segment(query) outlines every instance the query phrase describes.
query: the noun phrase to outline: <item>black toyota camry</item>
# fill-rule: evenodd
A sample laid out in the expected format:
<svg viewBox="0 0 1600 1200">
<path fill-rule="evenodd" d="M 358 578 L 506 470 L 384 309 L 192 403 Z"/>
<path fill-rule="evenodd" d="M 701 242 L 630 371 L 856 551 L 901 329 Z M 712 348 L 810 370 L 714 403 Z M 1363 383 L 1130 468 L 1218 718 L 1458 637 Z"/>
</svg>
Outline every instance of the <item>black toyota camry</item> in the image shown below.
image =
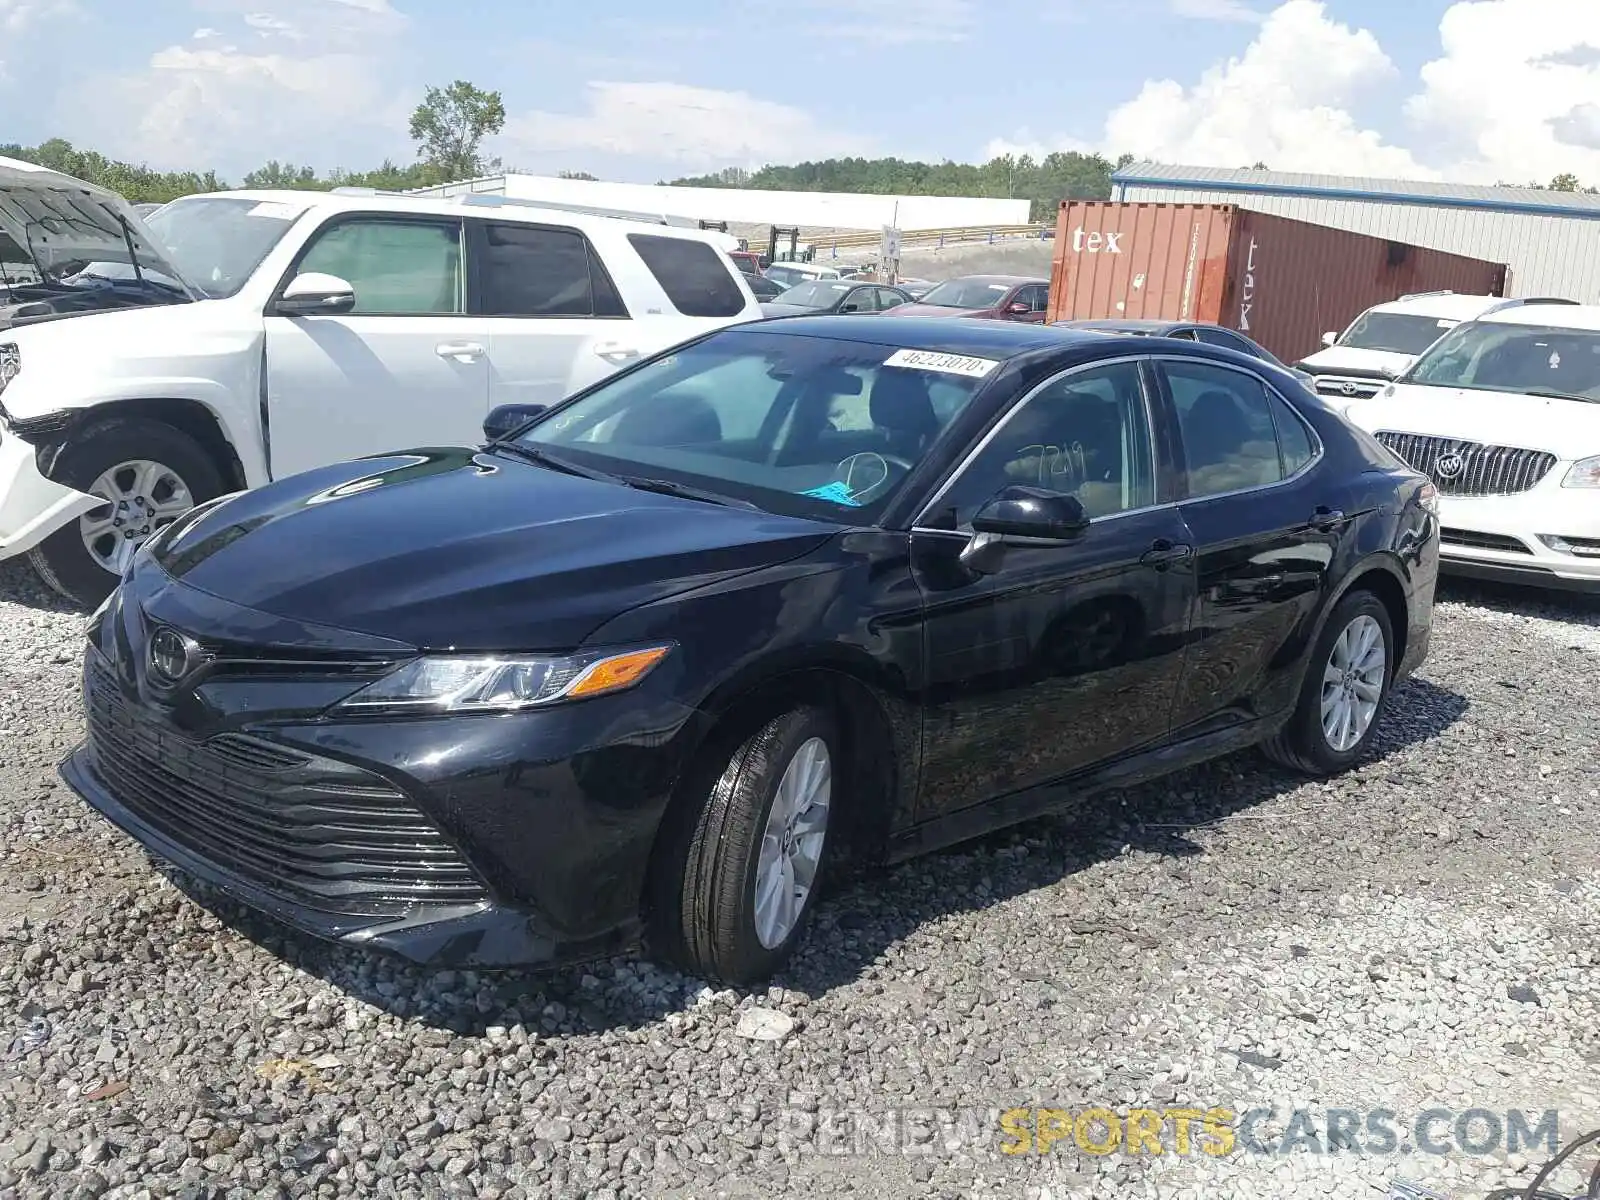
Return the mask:
<svg viewBox="0 0 1600 1200">
<path fill-rule="evenodd" d="M 201 506 L 150 541 L 90 625 L 84 677 L 88 740 L 62 767 L 75 790 L 158 855 L 303 931 L 435 963 L 503 965 L 570 960 L 635 944 L 707 978 L 753 982 L 779 967 L 801 934 L 829 860 L 845 849 L 896 860 L 1020 821 L 1083 796 L 1257 743 L 1308 773 L 1338 772 L 1364 753 L 1391 689 L 1427 652 L 1439 543 L 1432 486 L 1270 364 L 1213 346 L 975 321 L 888 317 L 804 318 L 725 329 L 642 362 L 549 409 L 492 413 L 482 449 L 417 449 L 316 470 Z"/>
</svg>

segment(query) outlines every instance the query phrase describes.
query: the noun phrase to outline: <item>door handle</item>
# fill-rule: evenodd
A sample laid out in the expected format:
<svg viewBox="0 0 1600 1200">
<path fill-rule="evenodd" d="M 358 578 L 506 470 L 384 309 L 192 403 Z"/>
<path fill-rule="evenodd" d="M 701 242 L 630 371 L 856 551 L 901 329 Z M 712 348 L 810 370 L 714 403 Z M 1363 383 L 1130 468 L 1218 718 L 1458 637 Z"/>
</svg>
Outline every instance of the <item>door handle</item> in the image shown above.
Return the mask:
<svg viewBox="0 0 1600 1200">
<path fill-rule="evenodd" d="M 445 342 L 436 345 L 436 353 L 439 357 L 453 359 L 463 362 L 473 362 L 485 353 L 484 347 L 480 344 L 469 342 Z"/>
<path fill-rule="evenodd" d="M 1313 529 L 1322 532 L 1330 532 L 1344 525 L 1348 519 L 1345 513 L 1341 510 L 1319 505 L 1314 511 L 1310 524 Z"/>
<path fill-rule="evenodd" d="M 640 357 L 642 352 L 637 348 L 614 342 L 602 342 L 594 345 L 592 349 L 596 355 L 614 364 L 624 363 Z"/>
<path fill-rule="evenodd" d="M 1156 540 L 1140 559 L 1142 564 L 1164 570 L 1176 563 L 1188 560 L 1194 554 L 1194 546 L 1187 544 L 1175 543 L 1165 537 Z"/>
</svg>

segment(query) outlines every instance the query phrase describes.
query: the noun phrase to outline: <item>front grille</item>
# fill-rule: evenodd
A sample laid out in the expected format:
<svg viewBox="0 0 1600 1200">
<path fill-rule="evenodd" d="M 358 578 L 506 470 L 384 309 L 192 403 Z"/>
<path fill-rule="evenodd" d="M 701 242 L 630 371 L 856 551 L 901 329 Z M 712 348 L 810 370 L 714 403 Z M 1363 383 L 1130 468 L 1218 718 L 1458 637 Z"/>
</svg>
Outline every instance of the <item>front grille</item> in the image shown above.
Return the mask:
<svg viewBox="0 0 1600 1200">
<path fill-rule="evenodd" d="M 1556 455 L 1547 452 L 1402 432 L 1380 431 L 1375 435 L 1379 441 L 1413 468 L 1433 480 L 1441 494 L 1467 496 L 1507 495 L 1525 492 L 1539 483 L 1558 461 Z"/>
<path fill-rule="evenodd" d="M 487 900 L 483 886 L 460 853 L 418 807 L 387 780 L 356 767 L 245 735 L 225 734 L 197 742 L 142 711 L 122 694 L 104 661 L 96 661 L 86 680 L 85 697 L 94 770 L 119 802 L 166 837 L 240 879 L 312 909 L 351 916 L 395 916 L 419 906 L 469 905 Z"/>
<path fill-rule="evenodd" d="M 1316 376 L 1315 387 L 1318 393 L 1357 399 L 1374 397 L 1385 385 L 1385 381 L 1366 378 L 1356 378 L 1340 376 Z"/>
<path fill-rule="evenodd" d="M 1440 539 L 1442 544 L 1528 555 L 1534 552 L 1519 539 L 1510 536 L 1449 528 L 1441 528 Z"/>
</svg>

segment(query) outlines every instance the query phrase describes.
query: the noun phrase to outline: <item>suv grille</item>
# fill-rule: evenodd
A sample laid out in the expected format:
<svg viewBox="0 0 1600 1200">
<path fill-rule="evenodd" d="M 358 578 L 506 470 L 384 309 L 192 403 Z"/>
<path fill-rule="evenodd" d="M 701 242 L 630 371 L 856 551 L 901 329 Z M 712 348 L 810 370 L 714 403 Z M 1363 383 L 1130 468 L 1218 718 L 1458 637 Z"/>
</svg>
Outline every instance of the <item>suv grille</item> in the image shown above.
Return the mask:
<svg viewBox="0 0 1600 1200">
<path fill-rule="evenodd" d="M 1315 389 L 1320 394 L 1356 399 L 1370 398 L 1374 396 L 1385 386 L 1387 381 L 1378 379 L 1340 376 L 1318 375 L 1315 379 Z"/>
<path fill-rule="evenodd" d="M 1510 536 L 1449 528 L 1441 528 L 1440 539 L 1442 544 L 1528 555 L 1533 553 L 1529 547 L 1519 539 Z"/>
<path fill-rule="evenodd" d="M 1376 434 L 1377 440 L 1415 469 L 1431 478 L 1443 495 L 1477 496 L 1517 494 L 1531 489 L 1554 467 L 1558 457 L 1547 452 L 1408 433 L 1381 431 Z"/>
<path fill-rule="evenodd" d="M 126 700 L 105 663 L 97 658 L 84 681 L 93 769 L 121 804 L 166 837 L 251 884 L 319 911 L 356 916 L 397 916 L 419 905 L 470 905 L 488 899 L 482 884 L 459 852 L 423 812 L 387 780 L 350 765 L 244 735 L 226 734 L 197 742 L 152 719 Z"/>
</svg>

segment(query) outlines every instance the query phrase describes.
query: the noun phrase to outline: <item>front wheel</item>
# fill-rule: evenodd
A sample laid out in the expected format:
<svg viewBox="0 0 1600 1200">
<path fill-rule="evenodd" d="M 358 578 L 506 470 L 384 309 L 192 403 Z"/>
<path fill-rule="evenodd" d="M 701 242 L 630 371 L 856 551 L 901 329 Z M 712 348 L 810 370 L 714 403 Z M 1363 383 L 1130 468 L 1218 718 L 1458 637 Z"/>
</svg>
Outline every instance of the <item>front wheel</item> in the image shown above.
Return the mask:
<svg viewBox="0 0 1600 1200">
<path fill-rule="evenodd" d="M 52 474 L 56 482 L 103 499 L 103 505 L 50 535 L 29 553 L 30 563 L 48 586 L 85 607 L 94 607 L 113 589 L 139 546 L 195 505 L 223 493 L 224 483 L 220 471 L 205 450 L 188 434 L 162 422 L 136 418 L 112 418 L 76 433 L 61 451 Z"/>
<path fill-rule="evenodd" d="M 1340 772 L 1354 764 L 1367 747 L 1386 707 L 1395 668 L 1392 624 L 1386 606 L 1371 592 L 1362 591 L 1347 596 L 1335 607 L 1314 650 L 1295 713 L 1281 731 L 1262 746 L 1269 758 L 1291 768 L 1322 777 Z"/>
<path fill-rule="evenodd" d="M 825 710 L 807 705 L 774 718 L 710 769 L 722 768 L 715 778 L 694 785 L 666 831 L 654 889 L 651 947 L 701 977 L 736 985 L 758 982 L 777 970 L 798 944 L 813 905 L 831 847 L 830 824 L 841 767 L 835 722 Z"/>
</svg>

